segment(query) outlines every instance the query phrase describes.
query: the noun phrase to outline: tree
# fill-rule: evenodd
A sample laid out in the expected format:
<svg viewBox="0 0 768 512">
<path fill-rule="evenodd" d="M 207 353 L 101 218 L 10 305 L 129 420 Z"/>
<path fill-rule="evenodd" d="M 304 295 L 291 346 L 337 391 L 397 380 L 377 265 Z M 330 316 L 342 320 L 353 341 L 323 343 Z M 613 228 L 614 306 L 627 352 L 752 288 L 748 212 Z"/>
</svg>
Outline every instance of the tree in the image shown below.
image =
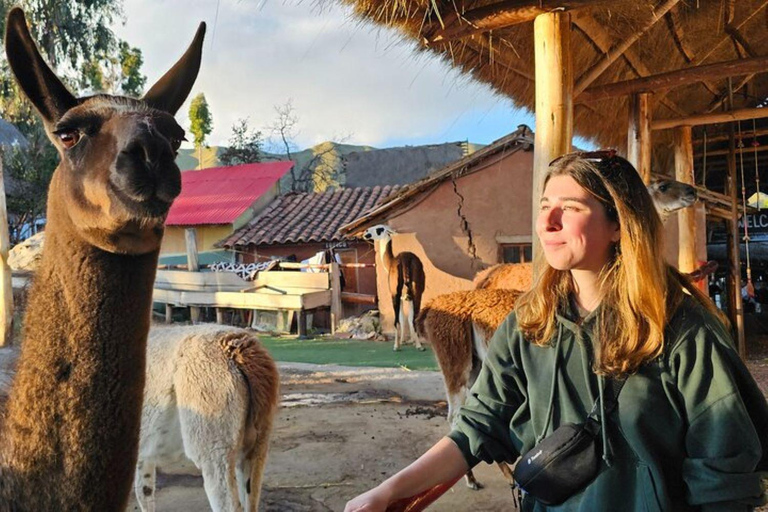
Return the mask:
<svg viewBox="0 0 768 512">
<path fill-rule="evenodd" d="M 278 117 L 269 128 L 273 136 L 278 137 L 277 141 L 271 140 L 271 145 L 277 152 L 285 151 L 286 160 L 293 160 L 296 164 L 289 170 L 288 181 L 288 187 L 291 192 L 321 192 L 332 186 L 338 186 L 341 173 L 341 161 L 334 143 L 329 142 L 313 147 L 310 159 L 298 163 L 294 155 L 298 147 L 294 141 L 298 134 L 298 128 L 299 119 L 290 98 L 285 104 L 274 107 Z M 350 137 L 333 137 L 342 142 Z"/>
<path fill-rule="evenodd" d="M 36 221 L 44 217 L 46 208 L 48 186 L 53 172 L 58 164 L 58 153 L 50 142 L 41 126 L 36 132 L 27 134 L 28 145 L 24 147 L 0 147 L 0 155 L 3 161 L 3 172 L 5 179 L 10 240 L 13 245 L 21 241 L 31 232 L 25 232 L 24 227 L 34 226 Z"/>
<path fill-rule="evenodd" d="M 24 7 L 33 37 L 38 42 L 41 53 L 57 74 L 72 91 L 101 80 L 102 90 L 112 86 L 112 77 L 118 77 L 111 92 L 138 95 L 146 82 L 140 70 L 143 60 L 139 50 L 118 39 L 110 28 L 115 21 L 122 19 L 122 0 L 0 0 L 0 33 L 4 33 L 7 14 L 11 7 L 20 3 Z M 17 127 L 28 140 L 29 146 L 25 148 L 7 148 L 3 150 L 5 173 L 9 182 L 7 207 L 13 230 L 44 215 L 48 183 L 58 161 L 58 155 L 46 136 L 41 122 L 13 80 L 4 52 L 0 52 L 0 116 Z"/>
<path fill-rule="evenodd" d="M 257 162 L 260 162 L 262 157 L 262 132 L 254 130 L 249 130 L 248 119 L 240 119 L 232 126 L 232 135 L 229 141 L 229 146 L 219 155 L 219 159 L 222 164 L 227 166 Z"/>
<path fill-rule="evenodd" d="M 212 118 L 206 99 L 202 92 L 192 99 L 189 110 L 190 130 L 194 137 L 193 143 L 199 152 L 199 169 L 203 168 L 202 148 L 208 135 L 211 133 L 213 125 Z"/>
<path fill-rule="evenodd" d="M 140 72 L 143 64 L 143 56 L 140 48 L 132 47 L 125 41 L 119 41 L 119 52 L 118 56 L 99 55 L 83 63 L 81 71 L 80 84 L 81 88 L 117 95 L 125 95 L 135 97 L 141 97 L 147 78 Z"/>
</svg>

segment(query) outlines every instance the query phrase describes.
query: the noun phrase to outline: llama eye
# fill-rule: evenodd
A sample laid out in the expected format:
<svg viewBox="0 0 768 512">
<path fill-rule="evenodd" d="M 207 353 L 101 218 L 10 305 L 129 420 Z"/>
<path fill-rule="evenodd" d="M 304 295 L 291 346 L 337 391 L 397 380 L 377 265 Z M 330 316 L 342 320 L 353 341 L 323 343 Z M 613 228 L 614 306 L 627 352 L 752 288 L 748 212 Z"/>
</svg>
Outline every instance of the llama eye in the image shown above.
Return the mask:
<svg viewBox="0 0 768 512">
<path fill-rule="evenodd" d="M 56 134 L 59 138 L 66 149 L 70 149 L 78 143 L 81 138 L 81 134 L 79 130 L 70 130 L 66 131 L 58 132 Z"/>
</svg>

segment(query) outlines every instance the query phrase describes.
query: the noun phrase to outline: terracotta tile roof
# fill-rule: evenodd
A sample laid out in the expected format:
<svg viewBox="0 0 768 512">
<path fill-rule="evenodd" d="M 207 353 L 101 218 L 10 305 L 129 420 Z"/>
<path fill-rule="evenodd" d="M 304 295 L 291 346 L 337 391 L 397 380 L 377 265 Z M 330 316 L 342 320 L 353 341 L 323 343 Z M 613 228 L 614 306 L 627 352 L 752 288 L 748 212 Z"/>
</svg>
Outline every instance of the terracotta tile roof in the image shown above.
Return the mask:
<svg viewBox="0 0 768 512">
<path fill-rule="evenodd" d="M 263 194 L 269 190 L 293 165 L 289 160 L 279 162 L 255 163 L 226 167 L 210 168 L 197 171 L 186 171 L 181 173 L 182 183 L 181 195 L 174 201 L 167 218 L 166 225 L 188 225 L 229 224 L 233 222 Z"/>
<path fill-rule="evenodd" d="M 336 241 L 344 239 L 338 228 L 352 221 L 368 210 L 374 207 L 387 197 L 399 190 L 399 186 L 376 186 L 372 187 L 347 188 L 325 193 L 299 193 L 280 196 L 271 203 L 256 217 L 245 226 L 216 245 L 220 247 L 230 248 L 238 246 Z"/>
</svg>

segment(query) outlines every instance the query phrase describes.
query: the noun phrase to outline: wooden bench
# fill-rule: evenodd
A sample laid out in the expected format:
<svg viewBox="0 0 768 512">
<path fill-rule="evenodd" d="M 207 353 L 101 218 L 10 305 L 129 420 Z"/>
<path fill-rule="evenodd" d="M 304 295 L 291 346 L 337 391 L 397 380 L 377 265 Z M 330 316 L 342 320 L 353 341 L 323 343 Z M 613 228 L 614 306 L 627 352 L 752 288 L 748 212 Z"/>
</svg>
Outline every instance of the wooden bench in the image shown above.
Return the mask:
<svg viewBox="0 0 768 512">
<path fill-rule="evenodd" d="M 166 315 L 167 320 L 170 307 L 203 307 L 226 308 L 288 312 L 292 311 L 298 314 L 298 327 L 300 336 L 306 336 L 306 312 L 316 309 L 331 306 L 332 300 L 329 272 L 317 273 L 282 271 L 260 272 L 256 280 L 251 282 L 244 281 L 235 274 L 227 272 L 194 272 L 171 270 L 158 270 L 153 293 L 153 301 L 167 304 Z M 217 308 L 217 320 L 220 312 Z"/>
</svg>

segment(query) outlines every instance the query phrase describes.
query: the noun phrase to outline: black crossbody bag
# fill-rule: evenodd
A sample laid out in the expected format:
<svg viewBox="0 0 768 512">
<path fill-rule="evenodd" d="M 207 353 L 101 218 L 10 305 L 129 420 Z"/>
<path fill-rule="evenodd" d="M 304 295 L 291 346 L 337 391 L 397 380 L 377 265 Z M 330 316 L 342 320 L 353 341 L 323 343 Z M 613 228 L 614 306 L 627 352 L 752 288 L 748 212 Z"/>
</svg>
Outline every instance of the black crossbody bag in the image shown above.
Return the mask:
<svg viewBox="0 0 768 512">
<path fill-rule="evenodd" d="M 605 422 L 610 413 L 617 405 L 618 397 L 625 380 L 608 380 L 609 387 L 612 391 L 605 401 L 602 416 L 597 413 L 599 401 L 595 405 L 584 423 L 568 423 L 561 426 L 539 442 L 530 450 L 522 455 L 515 468 L 513 476 L 517 485 L 523 492 L 532 496 L 544 505 L 559 505 L 588 485 L 598 475 L 602 453 L 602 444 L 598 438 L 601 430 L 601 422 Z"/>
</svg>

